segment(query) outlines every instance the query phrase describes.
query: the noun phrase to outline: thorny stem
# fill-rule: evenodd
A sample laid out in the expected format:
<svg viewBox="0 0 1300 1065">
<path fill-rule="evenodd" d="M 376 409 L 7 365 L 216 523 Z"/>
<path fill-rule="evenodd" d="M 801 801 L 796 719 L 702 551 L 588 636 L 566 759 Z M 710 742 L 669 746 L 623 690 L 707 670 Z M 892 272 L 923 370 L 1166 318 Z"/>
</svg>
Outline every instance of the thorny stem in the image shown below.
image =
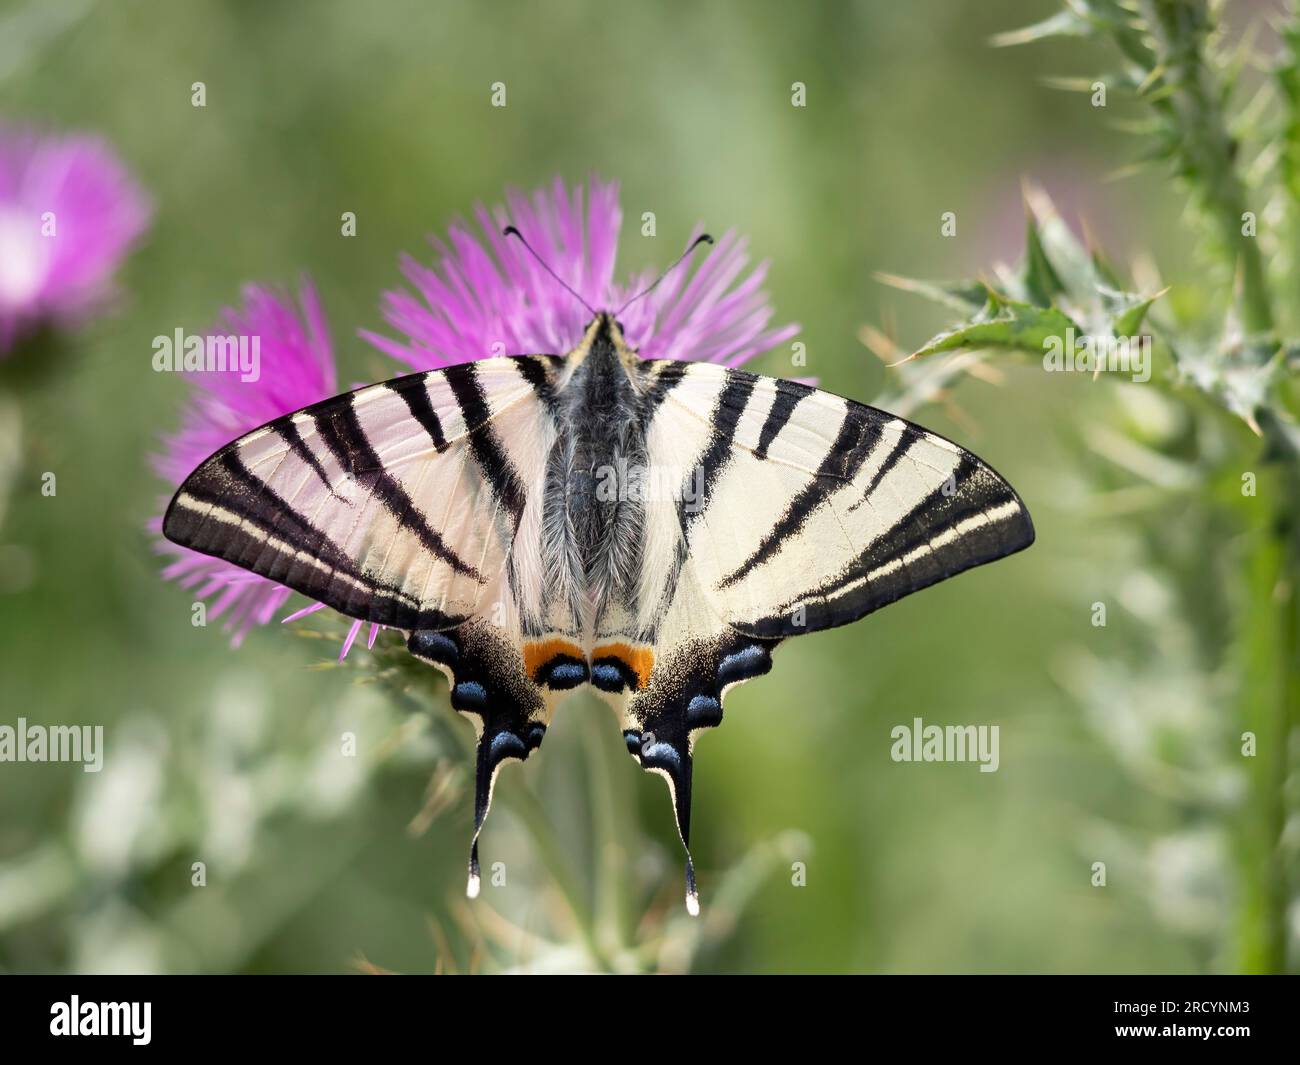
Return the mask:
<svg viewBox="0 0 1300 1065">
<path fill-rule="evenodd" d="M 1207 71 L 1202 46 L 1209 19 L 1204 0 L 1139 0 L 1138 7 L 1154 41 L 1156 59 L 1170 92 L 1152 103 L 1172 122 L 1179 135 L 1179 148 L 1187 178 L 1196 186 L 1219 237 L 1234 259 L 1238 270 L 1239 307 L 1242 323 L 1248 333 L 1270 333 L 1274 328 L 1274 320 L 1263 260 L 1256 238 L 1243 234 L 1243 215 L 1247 209 L 1245 186 L 1236 166 L 1238 144 L 1230 132 L 1221 106 L 1221 92 Z"/>
<path fill-rule="evenodd" d="M 620 952 L 627 948 L 633 928 L 630 900 L 631 890 L 627 871 L 630 860 L 629 843 L 634 830 L 629 821 L 630 797 L 618 774 L 619 769 L 630 770 L 630 766 L 616 766 L 602 730 L 586 729 L 585 738 L 592 802 L 594 864 L 597 870 L 596 914 L 598 927 L 603 929 L 612 949 Z"/>
<path fill-rule="evenodd" d="M 1287 789 L 1290 738 L 1300 715 L 1300 675 L 1296 591 L 1300 578 L 1300 555 L 1289 511 L 1295 504 L 1297 484 L 1286 470 L 1277 503 L 1252 559 L 1248 575 L 1250 602 L 1245 620 L 1247 657 L 1240 711 L 1245 729 L 1256 733 L 1257 751 L 1249 777 L 1251 791 L 1237 845 L 1242 862 L 1240 911 L 1238 916 L 1239 964 L 1246 972 L 1280 972 L 1286 970 L 1286 926 L 1289 892 L 1284 833 L 1288 812 Z M 1222 106 L 1224 91 L 1209 73 L 1202 48 L 1211 19 L 1204 0 L 1138 0 L 1138 9 L 1151 34 L 1167 95 L 1152 102 L 1178 131 L 1182 166 L 1237 268 L 1238 309 L 1242 325 L 1248 334 L 1272 334 L 1275 324 L 1266 271 L 1256 238 L 1243 233 L 1243 215 L 1247 209 L 1246 188 L 1237 167 L 1237 142 L 1230 133 Z"/>
<path fill-rule="evenodd" d="M 1289 465 L 1282 471 L 1276 505 L 1254 532 L 1258 540 L 1246 566 L 1247 600 L 1242 620 L 1244 657 L 1239 664 L 1243 680 L 1238 707 L 1242 729 L 1255 735 L 1257 748 L 1248 773 L 1249 794 L 1236 837 L 1241 892 L 1237 925 L 1239 966 L 1246 972 L 1278 972 L 1286 969 L 1290 857 L 1285 840 L 1291 738 L 1300 727 L 1300 621 L 1296 596 L 1300 585 L 1300 537 L 1290 513 L 1300 495 L 1300 480 Z M 1203 50 L 1213 22 L 1210 7 L 1205 0 L 1100 0 L 1106 26 L 1122 55 L 1153 75 L 1142 92 L 1147 102 L 1169 125 L 1181 174 L 1187 180 L 1236 271 L 1238 315 L 1245 332 L 1274 340 L 1275 318 L 1264 262 L 1256 239 L 1243 232 L 1248 190 L 1238 167 L 1238 146 L 1223 111 L 1227 87 L 1212 73 Z M 1292 171 L 1291 196 L 1300 194 Z"/>
</svg>

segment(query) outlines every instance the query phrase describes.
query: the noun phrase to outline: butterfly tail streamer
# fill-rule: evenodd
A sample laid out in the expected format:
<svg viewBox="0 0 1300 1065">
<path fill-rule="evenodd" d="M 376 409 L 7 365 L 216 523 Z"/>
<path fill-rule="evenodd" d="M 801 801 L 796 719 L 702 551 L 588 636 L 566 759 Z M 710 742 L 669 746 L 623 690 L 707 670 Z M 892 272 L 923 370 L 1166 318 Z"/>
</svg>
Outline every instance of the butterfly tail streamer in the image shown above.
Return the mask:
<svg viewBox="0 0 1300 1065">
<path fill-rule="evenodd" d="M 491 803 L 492 787 L 492 772 L 487 763 L 487 757 L 490 747 L 481 741 L 477 744 L 474 816 L 474 827 L 470 848 L 466 894 L 470 900 L 479 897 L 481 886 L 479 851 L 479 837 Z"/>
<path fill-rule="evenodd" d="M 691 916 L 698 916 L 700 912 L 700 905 L 693 862 L 689 850 L 687 850 L 685 867 L 686 875 L 686 904 L 688 912 Z"/>
<path fill-rule="evenodd" d="M 466 895 L 472 899 L 478 897 L 481 887 L 478 841 L 491 806 L 496 776 L 504 763 L 511 760 L 524 761 L 541 743 L 547 727 L 540 719 L 542 700 L 523 680 L 522 664 L 515 664 L 516 673 L 509 670 L 499 637 L 480 622 L 446 630 L 413 632 L 408 640 L 408 649 L 416 657 L 443 670 L 450 683 L 450 703 L 456 711 L 475 720 L 477 736 L 475 761 L 474 828 L 470 849 Z"/>
<path fill-rule="evenodd" d="M 700 906 L 695 870 L 689 844 L 693 758 L 684 734 L 678 743 L 656 737 L 655 732 L 647 732 L 639 739 L 639 751 L 633 752 L 644 769 L 662 776 L 667 783 L 672 801 L 676 827 L 685 852 L 686 907 L 691 916 L 699 916 Z"/>
</svg>

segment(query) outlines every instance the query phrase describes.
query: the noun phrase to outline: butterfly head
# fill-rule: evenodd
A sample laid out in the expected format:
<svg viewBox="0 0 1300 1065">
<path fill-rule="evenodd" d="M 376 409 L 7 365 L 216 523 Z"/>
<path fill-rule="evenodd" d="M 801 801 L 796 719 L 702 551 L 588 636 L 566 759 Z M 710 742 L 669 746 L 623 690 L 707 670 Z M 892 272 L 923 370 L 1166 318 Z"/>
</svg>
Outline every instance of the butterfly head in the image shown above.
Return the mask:
<svg viewBox="0 0 1300 1065">
<path fill-rule="evenodd" d="M 602 311 L 597 313 L 585 329 L 583 338 L 570 356 L 571 365 L 578 366 L 590 357 L 595 364 L 605 366 L 620 365 L 630 373 L 639 361 L 638 353 L 627 343 L 622 324 L 611 311 Z"/>
</svg>

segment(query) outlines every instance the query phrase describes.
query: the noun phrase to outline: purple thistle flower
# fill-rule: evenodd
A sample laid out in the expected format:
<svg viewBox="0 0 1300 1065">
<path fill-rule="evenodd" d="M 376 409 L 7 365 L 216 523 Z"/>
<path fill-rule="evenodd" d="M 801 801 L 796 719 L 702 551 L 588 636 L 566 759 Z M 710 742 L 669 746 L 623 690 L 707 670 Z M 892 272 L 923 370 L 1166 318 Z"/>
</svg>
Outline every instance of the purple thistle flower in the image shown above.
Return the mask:
<svg viewBox="0 0 1300 1065">
<path fill-rule="evenodd" d="M 385 319 L 407 339 L 400 342 L 365 330 L 361 334 L 383 351 L 416 370 L 425 370 L 500 354 L 565 353 L 577 344 L 591 315 L 547 274 L 519 243 L 501 234 L 505 224 L 515 225 L 550 268 L 596 309 L 614 309 L 651 283 L 658 272 L 651 269 L 619 286 L 614 279 L 617 245 L 622 216 L 616 184 L 592 179 L 586 188 L 567 189 L 560 179 L 529 197 L 510 189 L 505 207 L 475 209 L 482 238 L 463 222 L 453 223 L 447 243 L 432 237 L 438 263 L 430 268 L 405 255 L 401 270 L 418 295 L 405 291 L 387 292 L 382 303 Z M 768 329 L 772 313 L 762 287 L 766 274 L 766 262 L 749 271 L 745 242 L 729 230 L 694 268 L 685 264 L 622 315 L 625 337 L 646 358 L 695 359 L 736 366 L 792 338 L 799 326 Z"/>
<path fill-rule="evenodd" d="M 595 308 L 616 308 L 656 279 L 651 269 L 619 286 L 613 281 L 621 216 L 616 185 L 595 180 L 569 191 L 559 179 L 530 197 L 510 190 L 505 207 L 475 209 L 482 239 L 465 223 L 452 224 L 447 242 L 431 238 L 439 260 L 432 268 L 404 256 L 401 270 L 419 295 L 399 290 L 384 295 L 383 316 L 405 339 L 396 340 L 364 330 L 360 334 L 403 365 L 397 372 L 433 369 L 495 355 L 568 352 L 579 341 L 591 315 L 517 243 L 500 235 L 505 224 L 514 224 L 551 268 Z M 248 288 L 243 312 L 226 311 L 223 333 L 261 335 L 262 371 L 258 382 L 241 383 L 237 376 L 193 374 L 196 390 L 180 431 L 167 441 L 168 452 L 156 461 L 159 473 L 175 486 L 217 448 L 272 419 L 336 393 L 328 339 L 314 292 L 304 285 L 301 316 L 265 289 Z M 626 338 L 647 358 L 699 359 L 735 366 L 793 337 L 799 327 L 768 328 L 772 313 L 762 288 L 766 264 L 749 271 L 744 241 L 728 231 L 694 269 L 684 264 L 622 316 Z M 195 589 L 199 598 L 217 597 L 210 616 L 224 616 L 237 645 L 252 625 L 268 623 L 290 595 L 289 590 L 231 565 L 160 541 L 159 550 L 176 556 L 163 575 Z M 349 629 L 339 658 L 345 657 L 362 628 L 358 620 Z M 324 607 L 314 602 L 284 619 L 290 621 Z M 379 626 L 371 626 L 366 645 L 373 646 Z"/>
<path fill-rule="evenodd" d="M 112 294 L 111 278 L 123 257 L 147 226 L 151 211 L 146 196 L 105 141 L 93 135 L 42 136 L 30 130 L 0 126 L 0 356 L 6 353 L 21 335 L 45 322 L 73 324 L 87 316 Z"/>
<path fill-rule="evenodd" d="M 282 415 L 339 393 L 329 337 L 315 289 L 304 279 L 297 308 L 280 294 L 259 286 L 246 286 L 242 308 L 226 308 L 210 334 L 260 338 L 260 373 L 256 381 L 243 381 L 237 373 L 199 372 L 186 374 L 193 388 L 178 431 L 163 440 L 164 451 L 154 459 L 155 469 L 174 489 L 205 459 L 229 442 Z M 215 599 L 208 613 L 213 619 L 222 617 L 236 647 L 253 624 L 267 624 L 292 593 L 288 589 L 223 561 L 177 546 L 161 538 L 161 518 L 154 518 L 149 527 L 158 535 L 157 550 L 172 558 L 162 575 L 194 590 L 197 599 Z"/>
</svg>

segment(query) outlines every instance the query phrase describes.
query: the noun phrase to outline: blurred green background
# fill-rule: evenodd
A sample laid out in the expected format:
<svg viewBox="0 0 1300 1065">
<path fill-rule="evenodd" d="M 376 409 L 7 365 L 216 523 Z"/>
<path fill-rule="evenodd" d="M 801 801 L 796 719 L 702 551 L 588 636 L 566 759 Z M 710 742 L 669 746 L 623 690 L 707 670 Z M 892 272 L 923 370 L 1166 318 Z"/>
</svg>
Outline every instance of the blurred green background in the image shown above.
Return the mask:
<svg viewBox="0 0 1300 1065">
<path fill-rule="evenodd" d="M 825 3 L 388 3 L 0 4 L 0 118 L 104 132 L 156 199 L 155 226 L 123 272 L 121 307 L 63 342 L 43 366 L 0 367 L 6 425 L 22 429 L 0 536 L 0 719 L 106 725 L 107 767 L 0 765 L 0 968 L 11 970 L 343 971 L 585 967 L 583 955 L 539 944 L 536 935 L 578 942 L 554 913 L 554 888 L 524 811 L 531 793 L 580 895 L 598 882 L 591 811 L 612 791 L 630 826 L 629 899 L 643 937 L 682 938 L 679 854 L 662 785 L 627 759 L 612 720 L 586 701 L 559 715 L 541 757 L 504 772 L 482 849 L 511 872 L 467 913 L 462 891 L 471 812 L 455 742 L 470 733 L 439 696 L 418 707 L 365 680 L 364 648 L 333 670 L 337 625 L 267 626 L 234 652 L 218 626 L 190 626 L 191 595 L 161 580 L 144 526 L 164 491 L 147 465 L 160 433 L 174 429 L 186 385 L 149 367 L 155 334 L 204 329 L 248 280 L 290 285 L 307 270 L 320 286 L 344 383 L 394 373 L 354 330 L 381 328 L 379 293 L 400 283 L 396 259 L 503 189 L 598 174 L 620 181 L 625 219 L 619 273 L 669 261 L 696 222 L 748 234 L 755 257 L 771 259 L 769 290 L 780 321 L 799 320 L 812 373 L 830 390 L 870 401 L 886 374 L 857 336 L 864 323 L 884 324 L 909 351 L 945 324 L 942 314 L 873 280 L 879 269 L 919 277 L 967 277 L 1016 254 L 1022 239 L 1021 178 L 1037 180 L 1122 261 L 1157 248 L 1173 283 L 1196 274 L 1177 199 L 1159 172 L 1111 180 L 1135 152 L 1113 129 L 1125 105 L 1100 111 L 1043 79 L 1088 73 L 1101 60 L 1087 43 L 992 49 L 988 37 L 1052 13 L 1051 0 Z M 1086 716 L 1061 685 L 1073 656 L 1122 657 L 1143 621 L 1121 605 L 1145 594 L 1124 525 L 1080 508 L 1096 458 L 1059 427 L 1086 422 L 1108 386 L 1023 365 L 1004 368 L 1003 383 L 962 383 L 959 414 L 929 406 L 914 417 L 988 458 L 1027 499 L 1040 535 L 1033 550 L 917 595 L 857 624 L 785 647 L 771 676 L 732 693 L 725 726 L 698 745 L 693 837 L 704 902 L 724 910 L 682 963 L 667 946 L 646 963 L 714 971 L 1198 971 L 1229 966 L 1215 945 L 1229 904 L 1209 838 L 1159 788 L 1127 771 L 1115 744 L 1147 742 L 1138 688 L 1114 690 L 1105 723 Z M 918 716 L 930 723 L 1000 725 L 1001 769 L 891 763 L 889 730 Z M 449 780 L 455 799 L 412 832 L 431 778 Z M 716 889 L 738 867 L 753 897 L 730 909 Z M 338 757 L 342 730 L 362 738 L 359 759 Z M 752 365 L 761 372 L 793 373 L 780 351 Z M 1107 628 L 1091 625 L 1091 603 L 1114 603 Z M 489 85 L 507 82 L 509 107 L 489 107 Z M 357 212 L 358 236 L 339 236 L 340 212 Z M 657 212 L 658 237 L 639 236 L 643 210 Z M 807 108 L 790 107 L 793 81 L 807 83 Z M 807 886 L 791 886 L 790 862 L 807 862 Z M 192 82 L 207 83 L 207 108 L 190 106 Z M 192 862 L 207 863 L 207 887 L 190 886 Z M 942 212 L 957 212 L 957 236 L 940 236 Z M 38 491 L 45 470 L 58 473 L 57 497 Z M 1108 886 L 1090 885 L 1094 861 L 1107 862 Z M 1212 697 L 1191 710 L 1215 720 Z"/>
</svg>

